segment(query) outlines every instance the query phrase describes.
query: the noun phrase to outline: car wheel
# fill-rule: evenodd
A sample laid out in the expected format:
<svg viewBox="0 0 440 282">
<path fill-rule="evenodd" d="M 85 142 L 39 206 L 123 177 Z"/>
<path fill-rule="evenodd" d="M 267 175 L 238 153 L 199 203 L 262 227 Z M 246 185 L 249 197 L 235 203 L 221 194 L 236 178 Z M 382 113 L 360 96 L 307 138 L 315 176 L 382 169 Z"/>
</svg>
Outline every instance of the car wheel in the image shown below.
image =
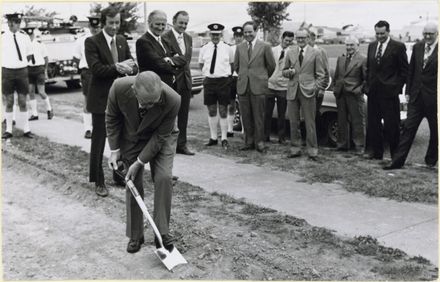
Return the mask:
<svg viewBox="0 0 440 282">
<path fill-rule="evenodd" d="M 338 137 L 338 128 L 337 115 L 327 115 L 323 117 L 323 130 L 322 143 L 331 146 L 336 146 Z"/>
<path fill-rule="evenodd" d="M 240 111 L 238 99 L 236 99 L 235 102 L 235 113 L 234 117 L 233 126 L 234 131 L 241 131 L 242 129 L 241 121 L 240 116 Z"/>
<path fill-rule="evenodd" d="M 70 81 L 66 81 L 66 84 L 69 89 L 77 89 L 81 88 L 81 85 L 80 80 L 68 80 Z"/>
</svg>

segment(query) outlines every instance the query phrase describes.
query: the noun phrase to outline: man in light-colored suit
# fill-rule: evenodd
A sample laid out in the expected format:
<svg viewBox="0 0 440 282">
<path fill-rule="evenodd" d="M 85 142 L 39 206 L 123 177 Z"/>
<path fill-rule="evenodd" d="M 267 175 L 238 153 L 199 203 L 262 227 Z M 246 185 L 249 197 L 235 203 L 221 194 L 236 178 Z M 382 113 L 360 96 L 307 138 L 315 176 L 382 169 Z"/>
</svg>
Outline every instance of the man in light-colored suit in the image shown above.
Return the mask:
<svg viewBox="0 0 440 282">
<path fill-rule="evenodd" d="M 359 42 L 357 38 L 353 37 L 348 37 L 345 42 L 347 54 L 338 57 L 337 62 L 334 79 L 335 85 L 333 92 L 336 98 L 338 114 L 338 133 L 337 150 L 342 151 L 346 151 L 350 146 L 351 142 L 348 131 L 348 122 L 349 115 L 351 120 L 350 123 L 352 131 L 352 138 L 355 145 L 354 149 L 357 154 L 361 153 L 364 145 L 365 133 L 365 112 L 364 110 L 365 102 L 363 90 L 366 78 L 366 57 L 359 52 Z"/>
<path fill-rule="evenodd" d="M 291 147 L 289 157 L 297 157 L 301 155 L 301 139 L 299 130 L 300 120 L 300 110 L 303 113 L 306 127 L 306 140 L 308 155 L 311 160 L 317 160 L 318 148 L 315 119 L 316 111 L 316 93 L 325 88 L 325 72 L 323 63 L 319 52 L 307 44 L 309 36 L 307 30 L 301 29 L 297 31 L 296 37 L 298 46 L 290 48 L 286 55 L 283 76 L 289 78 L 287 93 L 286 97 L 287 101 L 287 109 L 290 123 L 291 137 Z"/>
<path fill-rule="evenodd" d="M 275 62 L 270 45 L 260 40 L 256 39 L 256 35 L 258 27 L 254 22 L 250 21 L 243 24 L 243 33 L 246 41 L 237 46 L 234 63 L 234 68 L 238 74 L 237 89 L 245 136 L 245 146 L 240 150 L 251 150 L 255 148 L 260 152 L 264 153 L 268 150 L 264 143 L 264 125 L 265 103 L 265 94 L 269 93 L 268 84 L 268 79 L 274 71 L 275 67 Z"/>
<path fill-rule="evenodd" d="M 126 176 L 126 180 L 132 180 L 142 198 L 144 194 L 143 185 L 143 173 L 145 164 L 150 163 L 151 174 L 154 184 L 154 220 L 162 237 L 165 247 L 169 250 L 173 248 L 172 239 L 169 234 L 169 226 L 171 209 L 172 189 L 172 170 L 176 146 L 177 137 L 179 132 L 175 125 L 180 105 L 180 96 L 170 87 L 163 82 L 158 75 L 150 71 L 145 71 L 136 76 L 128 76 L 116 80 L 110 89 L 106 112 L 106 129 L 111 152 L 108 165 L 113 169 L 117 169 L 117 162 L 122 160 L 129 166 Z M 127 248 L 128 253 L 136 253 L 144 242 L 143 228 L 143 215 L 141 210 L 138 206 L 135 199 L 127 188 L 126 193 L 127 224 L 126 235 L 130 238 Z M 155 239 L 156 247 L 160 247 L 159 243 Z"/>
</svg>

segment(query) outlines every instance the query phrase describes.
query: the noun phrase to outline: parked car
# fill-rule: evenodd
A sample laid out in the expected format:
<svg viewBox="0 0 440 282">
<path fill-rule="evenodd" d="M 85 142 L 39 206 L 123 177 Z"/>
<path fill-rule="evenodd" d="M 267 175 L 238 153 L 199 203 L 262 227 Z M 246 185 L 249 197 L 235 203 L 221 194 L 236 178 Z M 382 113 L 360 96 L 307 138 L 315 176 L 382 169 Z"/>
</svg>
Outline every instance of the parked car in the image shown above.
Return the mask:
<svg viewBox="0 0 440 282">
<path fill-rule="evenodd" d="M 192 96 L 198 94 L 202 91 L 203 87 L 203 82 L 204 78 L 200 69 L 192 68 L 191 67 L 192 86 L 191 92 Z"/>
</svg>

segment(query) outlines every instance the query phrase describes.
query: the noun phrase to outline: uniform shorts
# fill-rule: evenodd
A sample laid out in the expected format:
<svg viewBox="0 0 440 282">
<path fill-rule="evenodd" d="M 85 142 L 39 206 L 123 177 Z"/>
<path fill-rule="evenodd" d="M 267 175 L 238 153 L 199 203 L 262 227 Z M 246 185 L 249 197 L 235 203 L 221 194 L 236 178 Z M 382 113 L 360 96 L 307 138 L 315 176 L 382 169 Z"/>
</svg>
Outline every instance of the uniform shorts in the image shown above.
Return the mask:
<svg viewBox="0 0 440 282">
<path fill-rule="evenodd" d="M 92 76 L 92 71 L 87 68 L 82 68 L 81 71 L 81 82 L 83 91 L 83 95 L 87 97 L 89 91 L 89 87 Z"/>
<path fill-rule="evenodd" d="M 203 82 L 204 92 L 204 105 L 208 106 L 217 104 L 227 106 L 230 101 L 230 89 L 231 81 L 229 77 L 213 78 L 206 77 Z"/>
<path fill-rule="evenodd" d="M 230 100 L 231 100 L 235 101 L 237 93 L 237 83 L 238 77 L 236 76 L 232 76 L 231 82 L 230 93 Z"/>
<path fill-rule="evenodd" d="M 43 66 L 29 66 L 28 69 L 29 84 L 40 85 L 44 85 L 45 81 L 45 67 Z"/>
<path fill-rule="evenodd" d="M 18 69 L 11 69 L 2 67 L 2 91 L 3 95 L 12 95 L 16 90 L 18 94 L 27 94 L 29 91 L 29 86 L 28 69 L 27 67 Z"/>
</svg>

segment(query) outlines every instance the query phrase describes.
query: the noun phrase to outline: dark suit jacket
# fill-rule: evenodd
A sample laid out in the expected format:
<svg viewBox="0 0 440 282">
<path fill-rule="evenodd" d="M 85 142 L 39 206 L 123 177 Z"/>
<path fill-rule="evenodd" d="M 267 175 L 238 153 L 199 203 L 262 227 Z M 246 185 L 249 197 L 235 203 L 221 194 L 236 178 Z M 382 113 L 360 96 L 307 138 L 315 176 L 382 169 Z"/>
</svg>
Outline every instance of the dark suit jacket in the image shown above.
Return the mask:
<svg viewBox="0 0 440 282">
<path fill-rule="evenodd" d="M 92 76 L 87 97 L 87 110 L 92 113 L 104 113 L 105 111 L 109 90 L 114 80 L 122 75 L 117 70 L 107 43 L 102 31 L 97 34 L 86 39 L 85 44 L 85 54 L 88 65 L 92 73 Z M 119 62 L 132 58 L 128 44 L 124 36 L 116 35 L 116 42 Z M 133 71 L 137 74 L 137 66 Z"/>
<path fill-rule="evenodd" d="M 268 84 L 268 80 L 274 71 L 276 64 L 270 45 L 262 41 L 257 39 L 255 45 L 252 49 L 251 59 L 248 58 L 248 42 L 246 41 L 238 45 L 235 53 L 234 66 L 235 69 L 238 74 L 237 89 L 237 94 L 242 95 L 245 93 L 249 82 L 250 89 L 254 95 L 261 95 L 269 93 Z"/>
<path fill-rule="evenodd" d="M 147 71 L 152 71 L 159 75 L 162 81 L 172 87 L 173 81 L 173 77 L 176 73 L 178 65 L 174 66 L 164 60 L 165 57 L 173 57 L 166 42 L 162 41 L 164 48 L 160 45 L 158 41 L 148 32 L 147 32 L 139 38 L 136 42 L 136 51 L 139 68 L 140 72 Z"/>
<path fill-rule="evenodd" d="M 365 91 L 366 94 L 379 92 L 387 97 L 398 96 L 402 91 L 403 86 L 406 82 L 408 69 L 408 61 L 406 53 L 406 48 L 403 43 L 390 39 L 390 40 L 386 49 L 382 56 L 380 65 L 377 64 L 375 56 L 376 56 L 376 50 L 378 45 L 378 41 L 369 44 L 368 48 L 367 69 L 367 81 Z"/>
<path fill-rule="evenodd" d="M 182 90 L 190 91 L 192 87 L 191 73 L 190 68 L 190 64 L 192 56 L 192 37 L 186 33 L 183 34 L 186 50 L 185 54 L 182 54 L 181 50 L 172 30 L 168 30 L 162 34 L 162 39 L 169 49 L 173 60 L 175 64 L 180 66 L 183 59 L 183 63 L 184 63 L 182 67 L 177 68 L 175 75 L 176 83 L 177 87 L 176 91 L 180 93 L 181 89 Z M 175 56 L 176 53 L 179 56 Z"/>
<path fill-rule="evenodd" d="M 345 67 L 347 57 L 345 55 L 338 57 L 335 71 L 334 80 L 335 81 L 334 92 L 335 97 L 338 98 L 342 95 L 343 92 L 352 94 L 359 95 L 363 94 L 363 88 L 365 83 L 366 77 L 366 57 L 360 53 L 356 52 L 351 59 L 351 60 L 346 70 Z"/>
<path fill-rule="evenodd" d="M 121 156 L 130 162 L 134 160 L 138 157 L 141 161 L 146 163 L 151 161 L 161 149 L 166 140 L 171 137 L 175 124 L 180 105 L 180 96 L 170 87 L 163 82 L 162 101 L 148 110 L 148 111 L 141 121 L 138 111 L 138 102 L 131 87 L 134 83 L 135 77 L 130 76 L 116 79 L 110 90 L 106 112 L 106 127 L 108 140 L 111 150 L 121 149 Z"/>
<path fill-rule="evenodd" d="M 438 68 L 437 64 L 438 58 L 438 43 L 428 60 L 426 65 L 423 69 L 423 63 L 425 42 L 423 41 L 414 45 L 410 63 L 409 67 L 407 85 L 406 90 L 406 94 L 410 96 L 410 103 L 415 101 L 416 97 L 421 93 L 432 95 L 433 98 L 436 98 L 437 92 L 437 76 Z"/>
</svg>

